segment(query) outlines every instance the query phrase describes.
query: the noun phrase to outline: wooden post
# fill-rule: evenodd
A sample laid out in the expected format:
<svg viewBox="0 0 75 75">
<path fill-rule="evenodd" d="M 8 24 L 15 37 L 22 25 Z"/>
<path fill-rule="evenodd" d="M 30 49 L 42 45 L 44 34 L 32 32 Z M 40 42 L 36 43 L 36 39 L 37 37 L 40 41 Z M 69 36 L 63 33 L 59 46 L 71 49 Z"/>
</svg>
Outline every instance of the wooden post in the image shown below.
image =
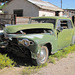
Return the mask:
<svg viewBox="0 0 75 75">
<path fill-rule="evenodd" d="M 14 24 L 16 24 L 16 14 L 14 14 Z"/>
</svg>

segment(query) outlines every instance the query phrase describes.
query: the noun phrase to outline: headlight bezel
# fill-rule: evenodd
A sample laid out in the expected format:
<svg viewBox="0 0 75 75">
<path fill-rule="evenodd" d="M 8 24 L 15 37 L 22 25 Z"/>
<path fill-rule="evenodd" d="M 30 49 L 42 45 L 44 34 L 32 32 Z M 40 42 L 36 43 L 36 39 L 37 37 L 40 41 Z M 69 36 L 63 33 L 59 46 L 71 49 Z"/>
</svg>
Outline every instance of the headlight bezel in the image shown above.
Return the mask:
<svg viewBox="0 0 75 75">
<path fill-rule="evenodd" d="M 34 45 L 34 42 L 27 39 L 21 39 L 23 40 L 19 40 L 19 44 L 20 43 L 27 47 L 31 45 Z"/>
</svg>

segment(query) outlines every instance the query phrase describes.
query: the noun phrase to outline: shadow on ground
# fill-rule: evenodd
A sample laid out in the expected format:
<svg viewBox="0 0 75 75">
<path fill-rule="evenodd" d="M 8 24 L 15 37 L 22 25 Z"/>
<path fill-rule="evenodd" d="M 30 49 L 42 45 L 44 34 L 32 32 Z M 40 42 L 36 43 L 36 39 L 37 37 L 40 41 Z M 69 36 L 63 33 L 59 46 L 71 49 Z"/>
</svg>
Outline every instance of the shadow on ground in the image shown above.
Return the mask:
<svg viewBox="0 0 75 75">
<path fill-rule="evenodd" d="M 12 53 L 13 52 L 5 52 L 5 50 L 1 51 L 0 52 L 2 54 L 7 54 L 7 56 L 15 62 L 16 62 L 17 65 L 14 67 L 26 66 L 32 66 L 33 65 L 32 62 L 31 58 L 26 57 L 22 57 L 18 56 L 17 55 Z"/>
</svg>

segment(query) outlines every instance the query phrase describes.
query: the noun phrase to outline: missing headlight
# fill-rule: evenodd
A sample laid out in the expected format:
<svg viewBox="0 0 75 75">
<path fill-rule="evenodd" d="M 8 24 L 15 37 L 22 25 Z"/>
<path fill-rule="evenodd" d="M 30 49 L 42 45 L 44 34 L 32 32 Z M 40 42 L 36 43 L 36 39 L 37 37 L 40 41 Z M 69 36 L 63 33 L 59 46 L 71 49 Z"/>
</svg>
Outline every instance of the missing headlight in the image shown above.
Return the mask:
<svg viewBox="0 0 75 75">
<path fill-rule="evenodd" d="M 29 47 L 27 46 L 34 45 L 34 42 L 32 41 L 27 40 L 29 39 L 21 39 L 23 40 L 19 40 L 19 43 L 24 44 L 22 45 Z"/>
<path fill-rule="evenodd" d="M 32 41 L 30 41 L 30 45 L 34 45 L 34 42 Z"/>
</svg>

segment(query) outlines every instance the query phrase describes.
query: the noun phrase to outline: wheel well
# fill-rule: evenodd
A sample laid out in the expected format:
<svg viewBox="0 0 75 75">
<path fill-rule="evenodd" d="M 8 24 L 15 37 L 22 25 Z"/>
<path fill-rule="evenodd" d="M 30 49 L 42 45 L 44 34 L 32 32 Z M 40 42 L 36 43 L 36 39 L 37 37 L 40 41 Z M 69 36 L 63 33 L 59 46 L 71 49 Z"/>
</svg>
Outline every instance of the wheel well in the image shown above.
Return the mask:
<svg viewBox="0 0 75 75">
<path fill-rule="evenodd" d="M 48 48 L 49 54 L 50 55 L 51 55 L 52 47 L 53 46 L 49 43 L 48 43 L 44 45 Z"/>
</svg>

